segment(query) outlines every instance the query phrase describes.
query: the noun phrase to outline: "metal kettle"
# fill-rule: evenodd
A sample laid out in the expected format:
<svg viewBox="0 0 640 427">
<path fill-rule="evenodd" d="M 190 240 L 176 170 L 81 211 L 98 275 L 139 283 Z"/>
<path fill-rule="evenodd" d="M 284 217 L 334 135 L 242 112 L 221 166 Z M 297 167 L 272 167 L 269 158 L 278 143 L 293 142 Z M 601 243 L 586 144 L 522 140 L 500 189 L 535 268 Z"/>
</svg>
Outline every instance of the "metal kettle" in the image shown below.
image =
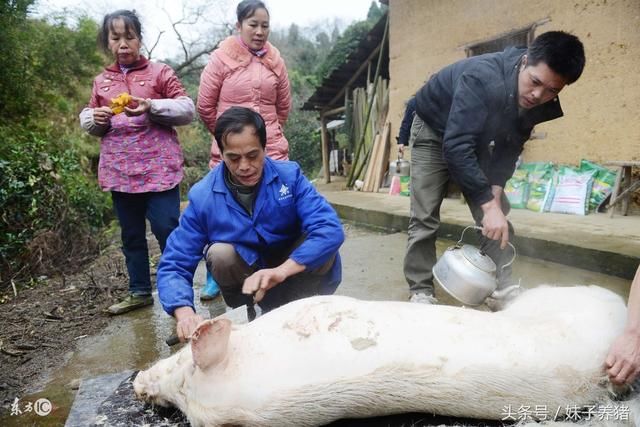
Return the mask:
<svg viewBox="0 0 640 427">
<path fill-rule="evenodd" d="M 410 176 L 410 162 L 403 159 L 403 153 L 400 151 L 398 151 L 398 156 L 397 160 L 390 162 L 389 170 L 391 176 Z"/>
<path fill-rule="evenodd" d="M 463 243 L 464 233 L 471 228 L 482 231 L 481 227 L 469 226 L 464 229 L 458 242 L 446 250 L 433 267 L 433 275 L 435 282 L 451 296 L 463 304 L 470 306 L 476 306 L 481 304 L 497 289 L 496 274 L 497 268 L 492 259 L 479 249 L 472 245 Z M 513 258 L 501 268 L 509 267 L 516 259 L 516 249 L 512 244 L 508 243 L 513 250 Z"/>
</svg>

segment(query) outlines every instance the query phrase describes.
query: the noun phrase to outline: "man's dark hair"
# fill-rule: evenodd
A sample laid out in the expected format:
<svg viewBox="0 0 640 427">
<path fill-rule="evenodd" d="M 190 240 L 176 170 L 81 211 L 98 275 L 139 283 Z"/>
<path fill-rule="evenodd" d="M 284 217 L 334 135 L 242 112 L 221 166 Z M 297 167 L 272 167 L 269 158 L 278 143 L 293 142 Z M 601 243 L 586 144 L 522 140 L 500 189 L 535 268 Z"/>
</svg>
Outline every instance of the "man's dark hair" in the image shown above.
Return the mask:
<svg viewBox="0 0 640 427">
<path fill-rule="evenodd" d="M 125 31 L 135 34 L 140 41 L 142 41 L 142 27 L 139 18 L 134 9 L 133 11 L 127 10 L 117 10 L 115 12 L 105 15 L 103 21 L 98 37 L 98 46 L 107 53 L 109 53 L 109 30 L 113 31 L 113 21 L 117 19 L 122 19 L 125 27 Z"/>
<path fill-rule="evenodd" d="M 583 44 L 576 36 L 562 31 L 551 31 L 539 35 L 528 48 L 527 59 L 527 64 L 534 66 L 543 61 L 550 69 L 561 76 L 570 84 L 576 81 L 581 76 L 585 63 L 585 57 Z"/>
<path fill-rule="evenodd" d="M 227 138 L 228 134 L 237 134 L 242 133 L 245 127 L 249 126 L 253 127 L 263 149 L 266 147 L 266 128 L 264 120 L 260 114 L 246 107 L 232 107 L 227 110 L 217 119 L 214 135 L 221 154 L 224 150 L 223 145 L 223 141 Z"/>
<path fill-rule="evenodd" d="M 252 17 L 258 9 L 264 9 L 269 16 L 268 10 L 263 2 L 258 0 L 242 0 L 238 5 L 236 10 L 237 20 L 238 23 L 242 23 L 244 20 Z"/>
</svg>

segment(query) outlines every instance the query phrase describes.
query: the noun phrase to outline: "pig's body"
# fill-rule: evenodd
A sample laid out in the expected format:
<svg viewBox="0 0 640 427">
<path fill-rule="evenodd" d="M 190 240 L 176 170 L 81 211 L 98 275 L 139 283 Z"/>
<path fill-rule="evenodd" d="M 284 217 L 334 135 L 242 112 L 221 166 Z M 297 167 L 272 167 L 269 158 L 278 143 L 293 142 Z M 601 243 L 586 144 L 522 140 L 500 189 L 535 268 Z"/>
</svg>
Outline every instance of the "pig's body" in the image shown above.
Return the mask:
<svg viewBox="0 0 640 427">
<path fill-rule="evenodd" d="M 495 313 L 445 306 L 434 306 L 401 302 L 368 302 L 340 296 L 314 297 L 290 303 L 246 325 L 236 326 L 215 321 L 216 331 L 205 330 L 179 353 L 158 363 L 137 377 L 133 386 L 139 396 L 161 404 L 172 403 L 184 412 L 193 426 L 233 424 L 257 426 L 303 426 L 324 424 L 336 419 L 418 411 L 474 418 L 503 419 L 509 407 L 514 413 L 522 406 L 547 408 L 552 417 L 557 408 L 586 405 L 606 401 L 608 392 L 602 366 L 609 346 L 625 325 L 626 306 L 619 296 L 598 287 L 551 288 L 541 287 L 524 293 L 504 311 Z"/>
</svg>

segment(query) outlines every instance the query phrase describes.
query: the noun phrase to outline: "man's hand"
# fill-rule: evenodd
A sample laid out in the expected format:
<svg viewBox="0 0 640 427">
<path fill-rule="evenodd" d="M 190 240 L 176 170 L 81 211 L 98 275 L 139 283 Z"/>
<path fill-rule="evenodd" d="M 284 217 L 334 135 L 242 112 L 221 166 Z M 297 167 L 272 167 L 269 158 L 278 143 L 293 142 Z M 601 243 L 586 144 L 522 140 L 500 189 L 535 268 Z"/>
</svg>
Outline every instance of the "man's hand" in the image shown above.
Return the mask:
<svg viewBox="0 0 640 427">
<path fill-rule="evenodd" d="M 483 212 L 482 226 L 483 226 L 482 234 L 489 239 L 501 241 L 500 246 L 501 250 L 505 248 L 509 239 L 508 221 L 502 211 L 498 197 L 497 201 L 494 194 L 494 199 L 481 205 Z"/>
<path fill-rule="evenodd" d="M 500 209 L 502 210 L 502 205 L 501 200 L 503 192 L 503 188 L 499 186 L 495 185 L 492 185 L 491 188 L 492 193 L 497 204 Z"/>
<path fill-rule="evenodd" d="M 265 269 L 259 270 L 252 274 L 252 275 L 245 279 L 243 286 L 242 293 L 249 295 L 254 295 L 254 302 L 258 302 L 262 300 L 265 294 L 268 290 L 281 283 L 288 277 L 278 268 Z"/>
<path fill-rule="evenodd" d="M 187 306 L 177 308 L 174 312 L 174 316 L 177 322 L 176 327 L 176 333 L 181 342 L 184 342 L 189 339 L 196 328 L 204 319 L 199 315 L 196 314 L 192 308 Z"/>
<path fill-rule="evenodd" d="M 107 107 L 98 107 L 93 109 L 93 120 L 96 125 L 104 126 L 110 124 L 110 119 L 113 114 L 111 108 Z"/>
<path fill-rule="evenodd" d="M 136 116 L 140 115 L 149 111 L 151 107 L 151 100 L 138 97 L 134 96 L 131 96 L 132 100 L 138 104 L 135 108 L 125 107 L 124 109 L 126 114 L 130 116 Z"/>
<path fill-rule="evenodd" d="M 262 300 L 265 294 L 268 290 L 281 283 L 289 277 L 305 270 L 305 266 L 298 263 L 289 258 L 282 264 L 275 268 L 258 270 L 246 279 L 245 279 L 242 290 L 243 294 L 254 295 L 254 302 L 258 302 Z"/>
<path fill-rule="evenodd" d="M 627 383 L 631 383 L 637 378 L 640 373 L 640 335 L 630 331 L 626 331 L 616 339 L 610 348 L 609 353 L 605 361 L 605 366 L 610 379 L 612 383 L 619 385 Z"/>
</svg>

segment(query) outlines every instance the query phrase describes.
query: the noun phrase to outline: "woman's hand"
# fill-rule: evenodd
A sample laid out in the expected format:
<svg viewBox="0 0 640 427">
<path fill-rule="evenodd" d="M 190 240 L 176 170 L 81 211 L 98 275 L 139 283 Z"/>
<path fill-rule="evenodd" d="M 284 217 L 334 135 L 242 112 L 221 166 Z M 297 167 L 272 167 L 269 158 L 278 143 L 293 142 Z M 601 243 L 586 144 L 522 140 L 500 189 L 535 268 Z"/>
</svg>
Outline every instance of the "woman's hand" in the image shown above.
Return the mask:
<svg viewBox="0 0 640 427">
<path fill-rule="evenodd" d="M 140 115 L 149 111 L 151 107 L 151 99 L 140 98 L 135 96 L 131 96 L 133 102 L 137 103 L 137 106 L 135 108 L 125 107 L 124 110 L 127 115 L 132 116 L 136 116 Z"/>
<path fill-rule="evenodd" d="M 93 120 L 96 125 L 103 126 L 109 125 L 111 116 L 113 115 L 111 108 L 107 107 L 98 107 L 93 109 Z"/>
</svg>

